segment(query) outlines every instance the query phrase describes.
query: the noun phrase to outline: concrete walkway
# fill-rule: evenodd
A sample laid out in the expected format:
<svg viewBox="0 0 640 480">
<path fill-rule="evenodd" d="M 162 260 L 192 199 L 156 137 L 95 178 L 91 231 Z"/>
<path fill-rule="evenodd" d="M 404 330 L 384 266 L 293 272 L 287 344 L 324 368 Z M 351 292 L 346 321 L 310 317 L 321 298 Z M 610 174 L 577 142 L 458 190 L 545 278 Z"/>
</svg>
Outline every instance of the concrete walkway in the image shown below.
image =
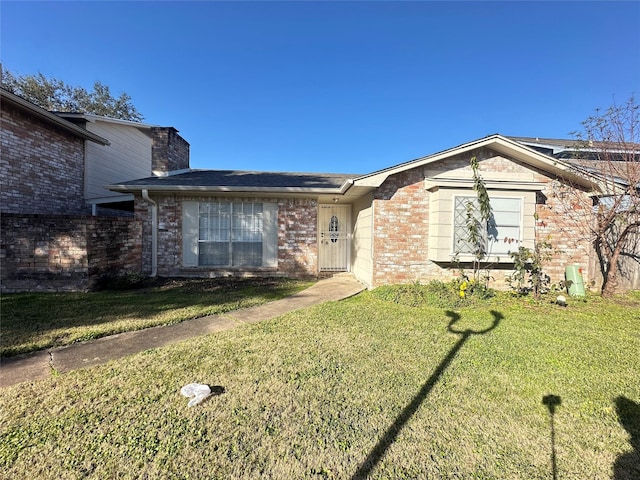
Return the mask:
<svg viewBox="0 0 640 480">
<path fill-rule="evenodd" d="M 339 275 L 318 282 L 308 289 L 286 298 L 255 307 L 230 312 L 225 314 L 210 316 L 183 322 L 175 325 L 154 327 L 139 331 L 124 333 L 64 347 L 3 359 L 0 365 L 0 387 L 5 387 L 23 382 L 46 378 L 51 375 L 53 369 L 60 373 L 101 364 L 146 350 L 160 347 L 195 337 L 233 328 L 243 324 L 258 322 L 276 317 L 292 311 L 329 301 L 337 301 L 357 294 L 366 288 L 350 275 Z"/>
</svg>

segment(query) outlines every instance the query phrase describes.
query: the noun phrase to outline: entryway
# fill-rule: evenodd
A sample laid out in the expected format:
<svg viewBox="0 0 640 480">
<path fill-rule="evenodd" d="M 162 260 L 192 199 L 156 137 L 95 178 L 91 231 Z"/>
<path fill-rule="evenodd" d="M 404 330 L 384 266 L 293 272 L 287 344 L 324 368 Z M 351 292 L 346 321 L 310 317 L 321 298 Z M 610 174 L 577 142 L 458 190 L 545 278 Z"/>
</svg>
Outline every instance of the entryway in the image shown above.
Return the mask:
<svg viewBox="0 0 640 480">
<path fill-rule="evenodd" d="M 350 213 L 351 209 L 349 205 L 341 205 L 321 204 L 319 207 L 319 225 L 318 229 L 319 259 L 319 270 L 322 272 L 337 272 L 349 270 L 350 241 Z"/>
</svg>

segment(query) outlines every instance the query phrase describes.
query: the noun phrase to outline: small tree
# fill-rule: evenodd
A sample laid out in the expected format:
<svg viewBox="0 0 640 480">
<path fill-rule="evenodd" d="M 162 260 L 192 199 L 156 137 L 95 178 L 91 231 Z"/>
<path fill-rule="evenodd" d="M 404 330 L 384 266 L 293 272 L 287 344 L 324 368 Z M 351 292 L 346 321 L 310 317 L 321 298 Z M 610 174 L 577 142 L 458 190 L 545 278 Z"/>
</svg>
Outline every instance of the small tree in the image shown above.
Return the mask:
<svg viewBox="0 0 640 480">
<path fill-rule="evenodd" d="M 603 279 L 602 295 L 607 297 L 614 294 L 618 283 L 619 263 L 627 245 L 640 233 L 640 153 L 639 106 L 633 97 L 621 105 L 615 104 L 603 111 L 598 111 L 581 123 L 584 131 L 573 133 L 577 140 L 575 165 L 579 173 L 593 176 L 600 187 L 600 193 L 594 204 L 583 204 L 567 210 L 591 242 L 597 255 Z M 573 202 L 580 202 L 578 197 L 568 199 Z"/>
<path fill-rule="evenodd" d="M 493 213 L 488 192 L 484 180 L 479 171 L 479 164 L 477 159 L 474 155 L 470 161 L 473 173 L 473 179 L 474 183 L 473 188 L 477 195 L 478 205 L 477 211 L 480 215 L 477 217 L 471 213 L 470 205 L 467 205 L 467 226 L 469 230 L 469 241 L 474 247 L 474 279 L 479 282 L 479 273 L 481 264 L 488 255 L 487 249 L 489 224 L 493 216 Z"/>
<path fill-rule="evenodd" d="M 508 282 L 515 291 L 522 295 L 532 292 L 535 299 L 539 300 L 542 293 L 544 293 L 548 290 L 550 283 L 550 277 L 544 271 L 544 264 L 552 259 L 553 247 L 546 239 L 542 241 L 536 241 L 533 249 L 528 248 L 523 246 L 519 246 L 518 250 L 510 253 L 512 259 L 514 264 L 514 273 L 508 277 Z"/>
<path fill-rule="evenodd" d="M 124 92 L 118 97 L 112 96 L 109 87 L 98 81 L 94 82 L 93 91 L 88 91 L 81 87 L 73 87 L 60 80 L 53 77 L 49 78 L 42 74 L 16 76 L 2 66 L 2 88 L 11 92 L 49 111 L 88 113 L 125 120 L 140 122 L 144 118 L 131 102 L 131 97 Z"/>
<path fill-rule="evenodd" d="M 479 164 L 477 159 L 474 155 L 469 162 L 472 169 L 473 181 L 473 189 L 476 193 L 477 201 L 468 201 L 465 206 L 465 216 L 466 238 L 458 240 L 471 250 L 467 253 L 473 254 L 472 267 L 472 276 L 471 291 L 476 286 L 480 285 L 486 290 L 488 286 L 489 275 L 487 274 L 484 279 L 484 283 L 481 282 L 481 271 L 483 263 L 486 259 L 489 253 L 487 249 L 489 241 L 489 228 L 493 215 L 491 204 L 484 180 L 479 171 Z M 454 262 L 459 264 L 459 252 L 456 252 Z M 463 282 L 465 291 L 469 286 L 469 282 Z M 468 278 L 464 273 L 460 267 L 461 277 Z M 460 296 L 464 296 L 463 289 Z"/>
</svg>

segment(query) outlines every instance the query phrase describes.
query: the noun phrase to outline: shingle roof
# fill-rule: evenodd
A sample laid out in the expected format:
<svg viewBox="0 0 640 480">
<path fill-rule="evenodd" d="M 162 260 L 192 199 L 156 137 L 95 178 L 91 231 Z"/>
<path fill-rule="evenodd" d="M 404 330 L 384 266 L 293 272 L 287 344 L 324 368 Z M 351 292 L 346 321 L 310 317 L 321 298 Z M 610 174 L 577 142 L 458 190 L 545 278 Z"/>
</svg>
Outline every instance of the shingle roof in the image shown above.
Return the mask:
<svg viewBox="0 0 640 480">
<path fill-rule="evenodd" d="M 612 142 L 584 141 L 575 139 L 571 140 L 567 139 L 553 139 L 533 137 L 511 137 L 506 137 L 559 159 L 564 159 L 570 162 L 574 162 L 578 160 L 599 160 L 603 152 L 608 152 L 610 160 L 621 161 L 628 161 L 630 155 L 635 157 L 640 149 L 640 144 L 629 142 L 624 143 Z"/>
<path fill-rule="evenodd" d="M 228 170 L 193 170 L 188 172 L 162 177 L 150 177 L 124 182 L 108 187 L 112 189 L 123 191 L 138 191 L 144 188 L 151 190 L 189 190 L 248 191 L 273 190 L 315 192 L 338 191 L 348 180 L 359 175 L 320 173 L 268 172 Z"/>
<path fill-rule="evenodd" d="M 533 143 L 537 144 L 563 148 L 572 148 L 582 143 L 575 139 L 554 139 L 534 137 L 524 137 L 506 136 L 515 141 L 526 144 Z"/>
</svg>

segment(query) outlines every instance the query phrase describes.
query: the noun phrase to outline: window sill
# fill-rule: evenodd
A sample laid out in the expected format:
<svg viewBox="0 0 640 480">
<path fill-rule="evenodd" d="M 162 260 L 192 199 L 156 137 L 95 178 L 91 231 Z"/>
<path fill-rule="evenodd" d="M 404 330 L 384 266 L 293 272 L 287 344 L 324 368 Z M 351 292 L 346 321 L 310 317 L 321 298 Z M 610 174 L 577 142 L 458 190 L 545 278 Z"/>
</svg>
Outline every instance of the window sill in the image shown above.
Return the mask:
<svg viewBox="0 0 640 480">
<path fill-rule="evenodd" d="M 181 271 L 186 271 L 201 272 L 205 271 L 226 272 L 275 272 L 278 270 L 277 267 L 228 267 L 206 266 L 197 266 L 192 267 L 181 267 Z"/>
<path fill-rule="evenodd" d="M 429 260 L 436 263 L 461 264 L 471 264 L 477 261 L 473 255 L 459 255 L 455 259 L 453 254 L 448 256 L 444 257 L 429 258 Z M 488 256 L 479 263 L 483 264 L 513 264 L 514 262 L 509 253 L 504 254 L 492 254 Z"/>
</svg>

